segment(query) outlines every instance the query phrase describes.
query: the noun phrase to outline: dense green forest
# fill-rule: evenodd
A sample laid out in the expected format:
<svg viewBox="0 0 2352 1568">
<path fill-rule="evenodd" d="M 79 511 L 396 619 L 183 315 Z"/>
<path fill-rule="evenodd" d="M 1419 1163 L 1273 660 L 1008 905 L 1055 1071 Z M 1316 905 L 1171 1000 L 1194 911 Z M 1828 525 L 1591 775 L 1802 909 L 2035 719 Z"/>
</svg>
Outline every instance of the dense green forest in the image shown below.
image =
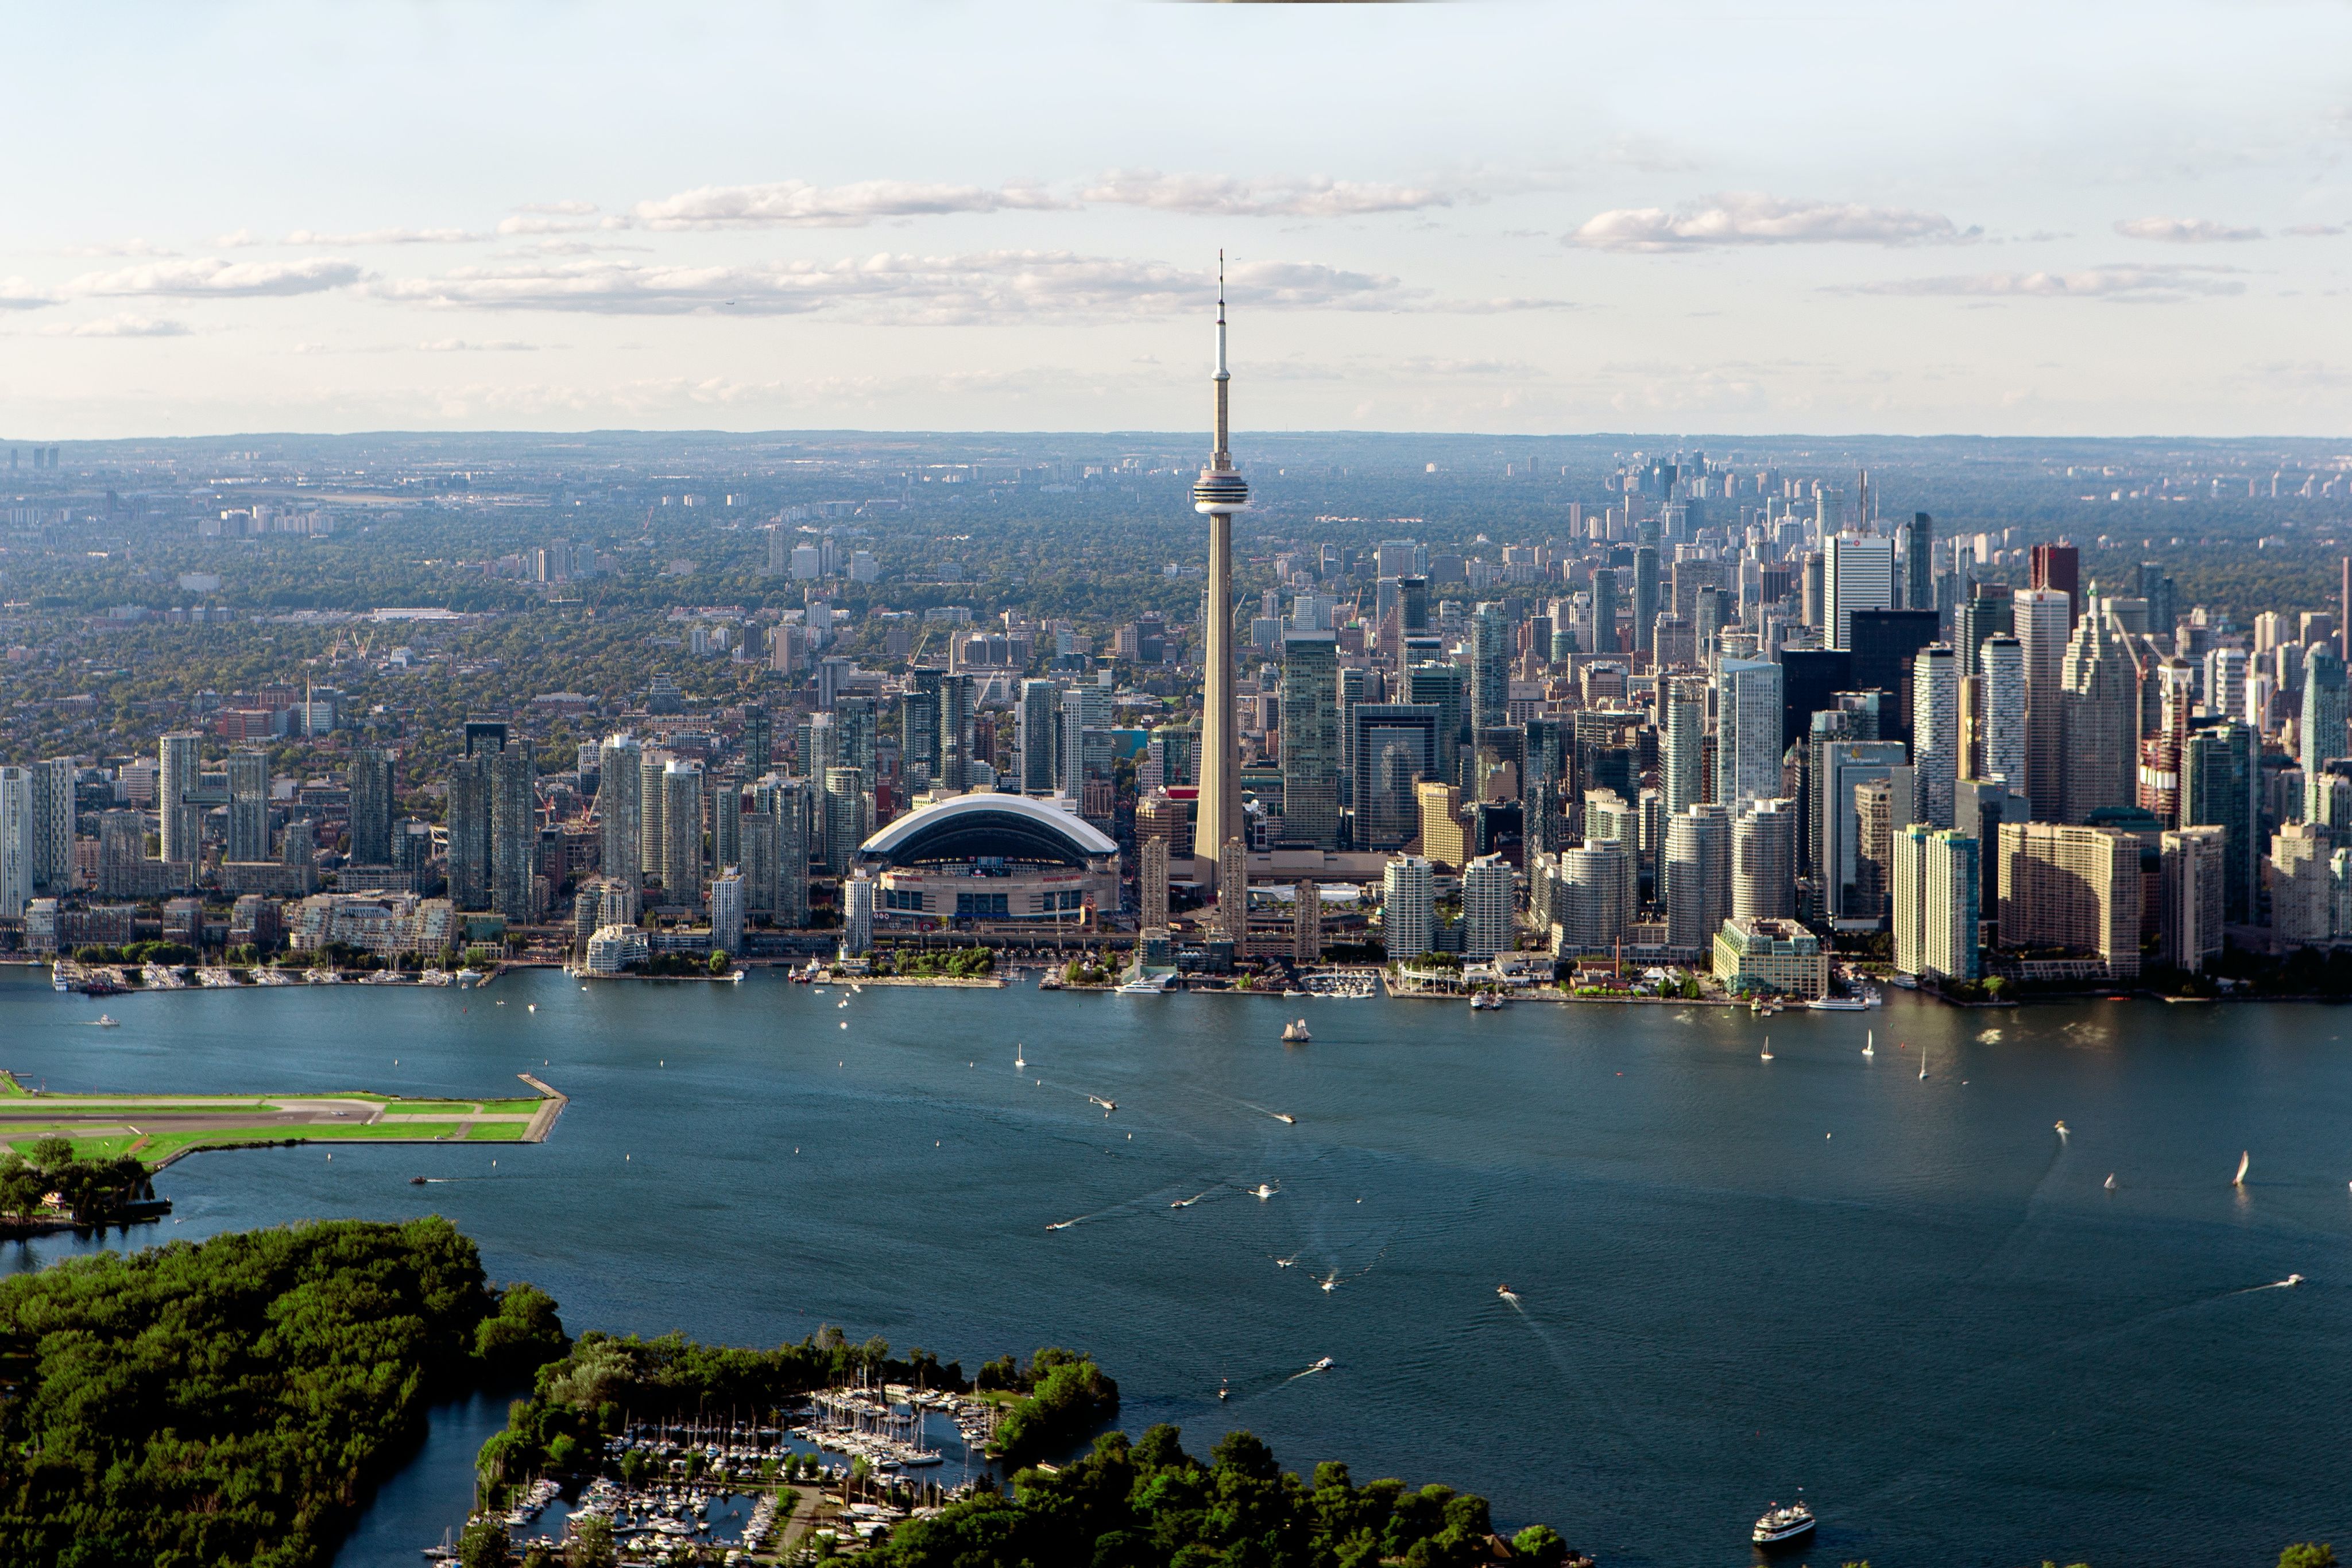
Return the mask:
<svg viewBox="0 0 2352 1568">
<path fill-rule="evenodd" d="M 323 1222 L 69 1260 L 0 1283 L 0 1568 L 307 1568 L 326 1563 L 367 1493 L 407 1456 L 433 1401 L 488 1382 L 521 1378 L 568 1347 L 551 1300 L 527 1285 L 491 1289 L 474 1244 L 443 1219 L 399 1224 Z"/>
<path fill-rule="evenodd" d="M 1415 1490 L 1392 1479 L 1355 1486 L 1344 1463 L 1320 1463 L 1310 1482 L 1281 1470 L 1270 1448 L 1245 1430 L 1226 1434 L 1205 1465 L 1183 1451 L 1177 1428 L 1161 1424 L 1133 1443 L 1121 1432 L 1104 1434 L 1085 1458 L 1056 1472 L 1024 1469 L 1005 1494 L 985 1492 L 951 1506 L 936 1519 L 909 1521 L 865 1560 L 877 1568 L 1024 1568 L 1033 1564 L 1092 1564 L 1094 1568 L 1366 1568 L 1389 1560 L 1411 1568 L 1445 1568 L 1499 1560 L 1486 1500 L 1435 1484 Z M 1560 1564 L 1570 1552 L 1556 1531 L 1538 1523 L 1515 1535 L 1503 1560 Z"/>
</svg>

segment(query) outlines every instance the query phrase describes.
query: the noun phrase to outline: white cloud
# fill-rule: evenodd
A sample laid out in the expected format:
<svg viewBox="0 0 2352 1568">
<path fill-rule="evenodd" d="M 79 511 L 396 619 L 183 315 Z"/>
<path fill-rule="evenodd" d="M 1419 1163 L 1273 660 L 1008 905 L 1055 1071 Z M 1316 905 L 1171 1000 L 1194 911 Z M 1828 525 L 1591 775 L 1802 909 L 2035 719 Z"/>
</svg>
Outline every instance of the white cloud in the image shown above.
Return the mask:
<svg viewBox="0 0 2352 1568">
<path fill-rule="evenodd" d="M 2347 232 L 2346 225 L 2313 223 L 2289 226 L 2284 232 L 2288 235 L 2299 237 L 2326 237 L 2342 235 Z"/>
<path fill-rule="evenodd" d="M 215 236 L 212 243 L 215 248 L 242 248 L 255 246 L 268 243 L 247 227 L 236 230 Z"/>
<path fill-rule="evenodd" d="M 514 210 L 519 213 L 559 215 L 580 216 L 594 214 L 600 210 L 597 204 L 576 199 L 519 204 Z"/>
<path fill-rule="evenodd" d="M 635 220 L 655 229 L 701 229 L 748 226 L 862 226 L 879 218 L 1060 208 L 1070 204 L 1034 186 L 1016 184 L 995 188 L 881 179 L 824 188 L 796 181 L 742 185 L 701 187 L 657 201 L 640 202 L 635 209 Z"/>
<path fill-rule="evenodd" d="M 475 352 L 536 351 L 537 345 L 514 340 L 467 340 L 458 338 L 419 342 L 416 347 L 419 351 L 433 352 Z"/>
<path fill-rule="evenodd" d="M 58 303 L 60 297 L 53 291 L 43 288 L 20 277 L 14 277 L 0 280 L 0 310 L 39 308 Z"/>
<path fill-rule="evenodd" d="M 475 243 L 487 239 L 487 235 L 458 229 L 446 228 L 425 229 L 383 228 L 331 235 L 299 229 L 288 234 L 282 242 L 289 246 L 354 246 Z"/>
<path fill-rule="evenodd" d="M 42 329 L 43 335 L 84 338 L 162 338 L 191 335 L 191 329 L 181 322 L 149 318 L 127 312 L 72 324 L 59 323 Z"/>
<path fill-rule="evenodd" d="M 1992 298 L 2074 298 L 2135 302 L 2170 302 L 2189 295 L 2225 296 L 2243 293 L 2245 285 L 2231 275 L 2240 269 L 2219 267 L 2114 264 L 2070 271 L 2001 272 L 1888 281 L 1842 287 L 1832 291 L 1891 296 L 1943 296 Z"/>
<path fill-rule="evenodd" d="M 496 231 L 501 235 L 534 235 L 575 234 L 601 229 L 629 226 L 630 220 L 613 216 L 598 219 L 583 215 L 526 214 L 501 219 Z"/>
<path fill-rule="evenodd" d="M 1465 194 L 1425 187 L 1331 180 L 1323 177 L 1242 179 L 1207 174 L 1164 174 L 1155 170 L 1112 171 L 1079 193 L 1085 201 L 1216 216 L 1341 217 L 1449 206 Z"/>
<path fill-rule="evenodd" d="M 67 294 L 88 297 L 282 297 L 317 293 L 355 283 L 368 276 L 357 264 L 335 258 L 313 257 L 292 261 L 234 263 L 215 257 L 191 260 L 152 263 L 106 273 L 84 275 L 65 286 Z"/>
<path fill-rule="evenodd" d="M 2113 226 L 2116 234 L 2131 238 L 2180 244 L 2250 241 L 2266 237 L 2262 228 L 2231 225 L 2210 219 L 2153 216 L 2117 221 Z"/>
<path fill-rule="evenodd" d="M 831 263 L 785 262 L 742 266 L 690 267 L 600 260 L 458 268 L 436 277 L 401 279 L 373 287 L 381 298 L 446 307 L 625 315 L 769 316 L 825 312 L 884 321 L 969 322 L 1027 315 L 1152 315 L 1202 309 L 1213 296 L 1214 274 L 1162 264 L 1058 252 L 991 251 L 931 256 L 884 253 Z M 1256 262 L 1229 271 L 1228 296 L 1240 308 L 1383 309 L 1427 302 L 1393 277 L 1310 263 Z"/>
<path fill-rule="evenodd" d="M 1889 246 L 1968 243 L 1981 236 L 1979 227 L 1961 228 L 1942 214 L 1916 210 L 1784 199 L 1759 193 L 1726 193 L 1675 209 L 1654 208 L 1613 209 L 1595 215 L 1567 238 L 1569 244 L 1586 248 L 1648 253 L 1675 252 L 1729 246 L 1843 243 Z"/>
<path fill-rule="evenodd" d="M 70 247 L 56 253 L 64 256 L 77 258 L 124 257 L 172 257 L 179 256 L 180 252 L 159 246 L 143 238 L 134 237 L 120 243 Z"/>
</svg>

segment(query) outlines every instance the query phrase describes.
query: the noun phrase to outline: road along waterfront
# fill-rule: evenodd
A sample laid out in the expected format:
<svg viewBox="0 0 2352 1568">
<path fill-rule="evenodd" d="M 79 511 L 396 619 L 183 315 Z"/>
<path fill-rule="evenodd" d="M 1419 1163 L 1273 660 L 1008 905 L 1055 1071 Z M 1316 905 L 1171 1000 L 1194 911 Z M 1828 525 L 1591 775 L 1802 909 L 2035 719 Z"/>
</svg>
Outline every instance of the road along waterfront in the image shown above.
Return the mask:
<svg viewBox="0 0 2352 1568">
<path fill-rule="evenodd" d="M 1751 1017 L 1720 1009 L 1504 1009 L 1395 1002 L 793 986 L 765 973 L 739 985 L 594 988 L 537 971 L 500 980 L 504 1008 L 468 991 L 395 988 L 108 998 L 121 1029 L 83 1028 L 98 1009 L 33 977 L 0 979 L 5 1064 L 58 1092 L 324 1093 L 355 1084 L 411 1097 L 469 1097 L 526 1071 L 572 1097 L 544 1145 L 296 1148 L 196 1155 L 158 1176 L 179 1223 L 132 1230 L 131 1244 L 314 1216 L 446 1214 L 479 1240 L 492 1275 L 542 1284 L 581 1327 L 770 1344 L 830 1322 L 966 1361 L 1053 1343 L 1091 1350 L 1123 1385 L 1125 1426 L 1174 1420 L 1196 1448 L 1246 1425 L 1302 1469 L 1319 1458 L 1482 1490 L 1505 1521 L 1544 1518 L 1611 1565 L 1745 1562 L 1747 1523 L 1801 1484 L 1823 1517 L 1815 1561 L 2243 1563 L 2295 1539 L 2352 1538 L 2352 1015 L 2308 1006 L 2179 1009 L 2136 1001 L 1970 1013 L 1895 995 L 1872 1013 Z M 471 1448 L 436 1437 L 344 1552 L 345 1564 L 402 1564 L 447 1523 Z M 122 1239 L 60 1238 L 11 1246 L 6 1268 Z M 1280 1028 L 1304 1012 L 1314 1043 L 1285 1048 Z"/>
</svg>

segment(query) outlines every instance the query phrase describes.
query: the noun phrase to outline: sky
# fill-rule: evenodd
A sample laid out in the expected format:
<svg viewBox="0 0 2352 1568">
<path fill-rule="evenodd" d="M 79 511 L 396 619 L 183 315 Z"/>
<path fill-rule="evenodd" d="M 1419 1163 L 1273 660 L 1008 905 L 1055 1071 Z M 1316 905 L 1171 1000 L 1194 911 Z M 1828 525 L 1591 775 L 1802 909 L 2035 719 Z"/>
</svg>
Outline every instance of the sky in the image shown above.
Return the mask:
<svg viewBox="0 0 2352 1568">
<path fill-rule="evenodd" d="M 2352 6 L 2335 3 L 1606 5 L 1531 0 L 1382 5 L 1223 5 L 1104 1 L 847 5 L 362 4 L 211 5 L 24 8 L 11 15 L 7 157 L 0 182 L 0 440 L 371 429 L 1180 429 L 1204 423 L 1217 256 L 1227 256 L 1236 430 L 2336 435 L 2352 411 Z"/>
</svg>

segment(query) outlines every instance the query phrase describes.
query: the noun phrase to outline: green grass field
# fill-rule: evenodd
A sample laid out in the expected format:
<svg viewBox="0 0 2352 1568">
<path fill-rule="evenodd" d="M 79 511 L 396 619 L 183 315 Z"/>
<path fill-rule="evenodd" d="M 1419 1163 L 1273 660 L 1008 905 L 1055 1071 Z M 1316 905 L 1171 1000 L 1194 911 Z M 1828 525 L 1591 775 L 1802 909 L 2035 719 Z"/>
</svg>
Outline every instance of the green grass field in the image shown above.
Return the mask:
<svg viewBox="0 0 2352 1568">
<path fill-rule="evenodd" d="M 536 1097 L 477 1100 L 406 1100 L 383 1094 L 345 1092 L 283 1097 L 208 1096 L 180 1098 L 91 1094 L 35 1095 L 0 1072 L 0 1145 L 26 1155 L 42 1136 L 65 1136 L 81 1159 L 135 1156 L 152 1168 L 195 1150 L 292 1144 L 468 1142 L 513 1144 L 522 1140 L 533 1117 L 548 1102 Z M 347 1101 L 382 1108 L 374 1121 L 357 1109 L 350 1121 L 294 1122 L 209 1127 L 140 1126 L 142 1121 L 187 1116 L 235 1117 L 241 1112 L 277 1112 L 288 1101 Z M 60 1102 L 53 1114 L 42 1114 L 47 1099 Z M 103 1115 L 105 1122 L 93 1127 L 92 1115 Z"/>
</svg>

